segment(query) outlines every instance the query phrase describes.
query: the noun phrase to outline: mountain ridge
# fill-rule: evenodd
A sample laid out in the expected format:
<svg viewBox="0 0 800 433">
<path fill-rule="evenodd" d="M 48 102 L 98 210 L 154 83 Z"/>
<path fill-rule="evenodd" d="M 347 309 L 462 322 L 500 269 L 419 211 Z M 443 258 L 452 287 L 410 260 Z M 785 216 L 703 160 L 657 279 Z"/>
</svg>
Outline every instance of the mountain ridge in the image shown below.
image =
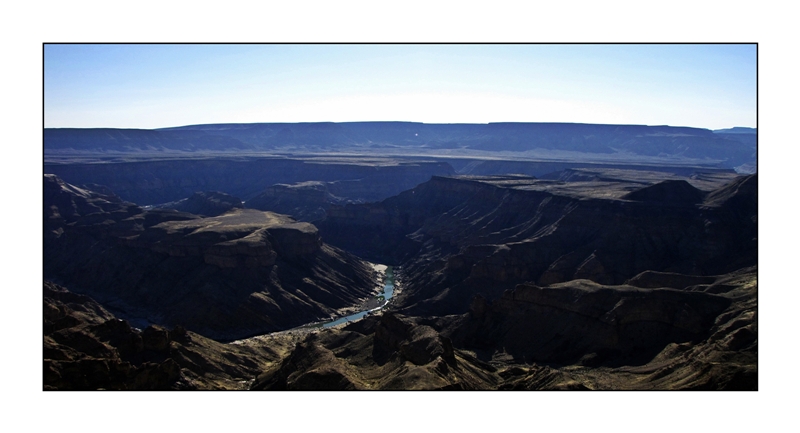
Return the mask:
<svg viewBox="0 0 800 433">
<path fill-rule="evenodd" d="M 563 123 L 500 122 L 484 124 L 432 124 L 408 122 L 321 122 L 317 123 L 271 123 L 194 125 L 156 129 L 72 128 L 44 129 L 44 153 L 72 151 L 95 152 L 135 152 L 168 150 L 186 152 L 235 150 L 308 152 L 313 151 L 344 152 L 373 152 L 381 150 L 413 151 L 426 153 L 457 150 L 475 152 L 496 151 L 527 152 L 539 149 L 543 151 L 625 156 L 636 155 L 651 157 L 666 156 L 699 160 L 717 160 L 729 168 L 755 162 L 754 142 L 700 128 L 664 126 Z"/>
</svg>

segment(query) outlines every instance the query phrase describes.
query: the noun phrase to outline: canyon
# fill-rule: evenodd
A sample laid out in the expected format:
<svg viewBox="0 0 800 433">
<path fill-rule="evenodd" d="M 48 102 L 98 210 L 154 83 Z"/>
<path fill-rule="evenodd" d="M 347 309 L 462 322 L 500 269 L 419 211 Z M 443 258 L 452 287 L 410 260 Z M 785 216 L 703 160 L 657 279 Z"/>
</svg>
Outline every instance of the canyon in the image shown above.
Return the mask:
<svg viewBox="0 0 800 433">
<path fill-rule="evenodd" d="M 44 175 L 44 389 L 305 390 L 757 390 L 758 179 L 754 135 L 690 128 L 565 124 L 430 125 L 401 122 L 374 123 L 202 125 L 156 130 L 45 130 Z M 384 309 L 329 327 L 320 324 L 374 305 L 383 289 L 383 265 L 394 267 L 394 296 Z"/>
</svg>

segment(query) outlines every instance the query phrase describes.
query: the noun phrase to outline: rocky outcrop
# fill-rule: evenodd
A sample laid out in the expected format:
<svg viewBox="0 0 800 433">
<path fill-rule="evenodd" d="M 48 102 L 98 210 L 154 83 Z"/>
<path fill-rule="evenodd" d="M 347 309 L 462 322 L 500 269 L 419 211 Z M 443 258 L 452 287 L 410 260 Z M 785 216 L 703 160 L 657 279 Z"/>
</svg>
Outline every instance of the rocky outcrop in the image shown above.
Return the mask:
<svg viewBox="0 0 800 433">
<path fill-rule="evenodd" d="M 662 287 L 678 289 L 682 289 L 691 288 L 704 285 L 706 286 L 716 281 L 717 277 L 713 276 L 707 276 L 689 275 L 674 273 L 650 271 L 645 271 L 626 281 L 625 284 L 642 288 L 658 288 Z"/>
<path fill-rule="evenodd" d="M 374 290 L 374 270 L 363 261 L 338 249 L 325 245 L 313 224 L 295 222 L 287 216 L 247 209 L 236 209 L 216 217 L 204 218 L 171 210 L 144 210 L 130 203 L 106 201 L 100 194 L 80 189 L 49 175 L 46 179 L 45 210 L 45 275 L 114 308 L 114 313 L 141 326 L 156 324 L 172 327 L 179 325 L 213 338 L 232 339 L 288 328 L 330 316 L 338 309 L 357 304 Z"/>
<path fill-rule="evenodd" d="M 533 285 L 521 285 L 507 292 L 482 313 L 477 308 L 472 311 L 474 334 L 459 336 L 465 346 L 491 344 L 521 361 L 542 363 L 552 362 L 562 364 L 583 363 L 635 363 L 648 361 L 669 343 L 692 341 L 705 336 L 716 318 L 730 303 L 729 299 L 700 292 L 685 292 L 668 289 L 638 289 L 628 286 L 603 286 L 584 279 L 543 288 Z"/>
<path fill-rule="evenodd" d="M 703 201 L 704 194 L 684 180 L 668 180 L 633 191 L 623 196 L 622 198 L 628 200 L 650 202 L 655 202 L 669 206 L 694 205 Z"/>
<path fill-rule="evenodd" d="M 60 225 L 75 223 L 80 219 L 83 224 L 102 223 L 107 218 L 113 221 L 122 219 L 142 212 L 141 208 L 131 203 L 122 202 L 119 198 L 113 195 L 97 193 L 68 184 L 56 176 L 44 174 L 44 181 L 44 220 L 46 231 L 56 230 Z"/>
<path fill-rule="evenodd" d="M 247 202 L 247 207 L 249 208 L 275 212 L 290 215 L 299 221 L 307 221 L 311 222 L 323 219 L 326 215 L 328 207 L 332 204 L 342 203 L 346 201 L 329 193 L 328 182 L 308 181 L 289 185 L 285 184 L 277 184 L 268 188 L 258 195 Z"/>
<path fill-rule="evenodd" d="M 343 329 L 329 330 L 307 335 L 279 365 L 275 365 L 258 376 L 250 389 L 259 390 L 377 390 L 490 389 L 496 385 L 497 379 L 493 374 L 496 370 L 491 366 L 453 348 L 448 339 L 441 336 L 429 326 L 417 324 L 409 318 L 388 314 L 380 318 L 369 318 L 353 324 Z"/>
<path fill-rule="evenodd" d="M 316 227 L 308 223 L 294 222 L 289 224 L 285 224 L 272 228 L 268 228 L 267 232 L 273 240 L 273 243 L 276 249 L 282 256 L 291 258 L 310 255 L 320 250 L 322 242 Z"/>
<path fill-rule="evenodd" d="M 195 192 L 191 197 L 174 202 L 156 206 L 162 209 L 174 209 L 179 211 L 207 217 L 217 216 L 237 208 L 244 208 L 241 199 L 218 191 L 209 191 L 205 192 Z"/>
<path fill-rule="evenodd" d="M 757 390 L 756 268 L 748 268 L 715 277 L 715 281 L 699 290 L 644 289 L 627 286 L 603 286 L 583 279 L 546 287 L 522 284 L 495 301 L 476 296 L 468 313 L 459 316 L 415 317 L 390 312 L 366 318 L 342 328 L 301 335 L 290 354 L 258 376 L 251 389 L 462 389 L 541 390 L 652 390 L 656 389 Z"/>
<path fill-rule="evenodd" d="M 407 191 L 378 203 L 350 204 L 343 206 L 331 206 L 327 218 L 317 224 L 326 239 L 331 243 L 346 249 L 368 259 L 386 263 L 397 263 L 417 254 L 421 245 L 415 237 L 409 235 L 422 228 L 423 224 L 432 219 L 439 218 L 445 213 L 473 197 L 477 200 L 487 199 L 489 196 L 478 182 L 462 181 L 450 178 L 435 176 L 428 181 L 411 190 Z M 491 206 L 492 202 L 487 202 L 485 206 Z"/>
<path fill-rule="evenodd" d="M 285 216 L 252 210 L 239 209 L 217 217 L 175 222 L 165 222 L 149 227 L 137 237 L 129 241 L 130 245 L 146 248 L 175 257 L 202 257 L 204 262 L 221 268 L 254 267 L 266 267 L 274 265 L 279 255 L 285 259 L 311 255 L 319 251 L 323 243 L 315 226 L 307 223 L 298 223 Z"/>
<path fill-rule="evenodd" d="M 397 303 L 407 315 L 456 314 L 464 312 L 475 294 L 496 298 L 519 283 L 531 281 L 543 286 L 575 279 L 587 279 L 606 285 L 621 284 L 645 271 L 692 275 L 717 275 L 755 264 L 757 226 L 755 189 L 741 188 L 738 197 L 750 204 L 722 207 L 717 191 L 730 190 L 731 186 L 718 187 L 707 193 L 712 201 L 701 199 L 707 194 L 683 180 L 667 181 L 644 187 L 628 180 L 617 182 L 596 180 L 585 182 L 544 181 L 520 176 L 436 178 L 414 189 L 380 203 L 332 207 L 327 219 L 319 223 L 321 233 L 332 243 L 356 251 L 362 256 L 404 266 L 409 281 Z M 695 179 L 705 187 L 714 185 L 710 179 Z M 754 182 L 735 179 L 734 184 Z"/>
<path fill-rule="evenodd" d="M 275 359 L 274 352 L 252 347 L 223 345 L 177 327 L 170 330 L 157 326 L 150 326 L 142 330 L 131 327 L 127 321 L 118 319 L 89 297 L 76 294 L 45 280 L 44 288 L 44 390 L 156 390 L 239 389 L 258 372 L 258 366 Z"/>
<path fill-rule="evenodd" d="M 277 183 L 287 185 L 312 181 L 328 183 L 331 193 L 340 198 L 357 202 L 378 201 L 400 193 L 428 180 L 434 175 L 450 175 L 455 173 L 449 164 L 421 158 L 405 159 L 352 157 L 326 158 L 305 158 L 222 156 L 214 158 L 203 158 L 185 154 L 178 158 L 156 157 L 138 161 L 120 160 L 108 161 L 101 156 L 97 162 L 60 161 L 56 163 L 45 163 L 44 173 L 54 174 L 72 185 L 103 184 L 123 199 L 142 205 L 156 205 L 183 200 L 198 191 L 218 191 L 249 201 Z"/>
<path fill-rule="evenodd" d="M 416 365 L 425 365 L 441 357 L 448 365 L 455 366 L 456 362 L 452 344 L 449 339 L 441 336 L 431 327 L 424 325 L 418 325 L 412 321 L 400 315 L 389 313 L 383 315 L 375 329 L 374 338 L 375 351 L 384 354 L 395 352 L 399 353 L 402 358 Z"/>
<path fill-rule="evenodd" d="M 757 326 L 756 317 L 757 277 L 755 268 L 747 268 L 716 277 L 712 284 L 697 287 L 692 291 L 667 289 L 638 289 L 627 286 L 604 286 L 581 280 L 545 287 L 521 285 L 493 301 L 476 296 L 469 312 L 459 318 L 441 318 L 435 323 L 457 348 L 468 349 L 497 364 L 520 365 L 506 369 L 501 389 L 708 389 L 753 390 L 757 388 Z"/>
<path fill-rule="evenodd" d="M 317 228 L 271 212 L 239 208 L 210 218 L 172 210 L 145 210 L 100 187 L 76 187 L 49 175 L 45 180 L 45 274 L 82 293 L 51 290 L 45 300 L 45 373 L 47 389 L 240 389 L 252 385 L 252 389 L 757 389 L 757 176 L 740 177 L 720 186 L 728 175 L 697 173 L 690 178 L 655 179 L 661 175 L 649 173 L 638 183 L 630 172 L 591 177 L 586 169 L 566 181 L 514 175 L 495 176 L 439 177 L 379 203 L 331 205 Z M 357 304 L 374 286 L 374 275 L 362 260 L 324 242 L 322 238 L 385 263 L 402 265 L 403 279 L 391 309 L 337 329 L 302 329 L 222 345 L 201 335 L 228 340 L 307 323 L 329 315 L 338 306 Z"/>
<path fill-rule="evenodd" d="M 364 389 L 365 385 L 358 380 L 354 380 L 348 372 L 346 363 L 338 359 L 332 351 L 317 343 L 317 339 L 313 334 L 302 342 L 297 344 L 291 355 L 286 358 L 276 370 L 260 375 L 254 383 L 251 389 L 256 390 L 349 390 Z"/>
</svg>

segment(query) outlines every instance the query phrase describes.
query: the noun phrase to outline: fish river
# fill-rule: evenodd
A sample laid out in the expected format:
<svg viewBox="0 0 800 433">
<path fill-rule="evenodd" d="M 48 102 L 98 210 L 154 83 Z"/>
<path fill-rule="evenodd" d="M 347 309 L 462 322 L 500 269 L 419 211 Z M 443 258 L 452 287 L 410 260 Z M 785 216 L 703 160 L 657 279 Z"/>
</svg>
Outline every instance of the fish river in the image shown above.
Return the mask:
<svg viewBox="0 0 800 433">
<path fill-rule="evenodd" d="M 392 266 L 386 266 L 385 277 L 383 287 L 383 291 L 377 296 L 376 300 L 378 305 L 374 306 L 375 302 L 368 302 L 364 310 L 358 312 L 350 315 L 326 322 L 321 323 L 322 328 L 329 328 L 348 322 L 358 320 L 369 314 L 384 309 L 394 295 L 395 291 L 395 284 L 394 271 Z"/>
</svg>

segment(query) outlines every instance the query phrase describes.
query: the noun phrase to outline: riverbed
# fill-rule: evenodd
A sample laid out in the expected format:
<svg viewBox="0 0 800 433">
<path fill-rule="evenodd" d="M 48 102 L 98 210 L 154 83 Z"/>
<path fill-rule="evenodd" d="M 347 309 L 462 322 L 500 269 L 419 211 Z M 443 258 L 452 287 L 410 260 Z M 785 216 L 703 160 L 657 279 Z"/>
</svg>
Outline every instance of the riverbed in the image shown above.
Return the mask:
<svg viewBox="0 0 800 433">
<path fill-rule="evenodd" d="M 395 292 L 395 285 L 394 270 L 392 266 L 386 266 L 384 275 L 383 290 L 374 298 L 369 300 L 362 305 L 359 312 L 342 317 L 331 321 L 321 323 L 322 328 L 328 328 L 358 320 L 368 315 L 381 310 L 388 305 Z"/>
<path fill-rule="evenodd" d="M 230 344 L 246 344 L 246 340 L 261 339 L 274 335 L 285 334 L 314 332 L 324 329 L 342 326 L 359 320 L 369 315 L 378 313 L 389 305 L 393 299 L 400 291 L 396 277 L 396 271 L 394 267 L 380 264 L 371 264 L 378 277 L 376 292 L 373 296 L 358 305 L 345 308 L 339 310 L 339 316 L 326 321 L 317 321 L 287 330 L 275 332 L 242 340 L 234 341 Z"/>
</svg>

